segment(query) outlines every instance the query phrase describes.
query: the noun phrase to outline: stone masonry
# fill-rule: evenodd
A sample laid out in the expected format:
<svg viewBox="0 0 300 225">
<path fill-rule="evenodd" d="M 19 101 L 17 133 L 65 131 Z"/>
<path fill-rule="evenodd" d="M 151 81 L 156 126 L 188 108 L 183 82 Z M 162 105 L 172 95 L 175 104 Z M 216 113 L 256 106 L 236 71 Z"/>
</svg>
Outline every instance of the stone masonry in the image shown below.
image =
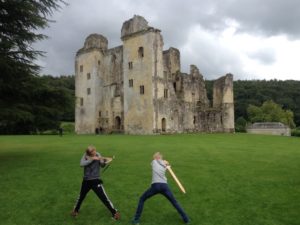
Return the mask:
<svg viewBox="0 0 300 225">
<path fill-rule="evenodd" d="M 212 103 L 208 100 L 203 76 L 195 65 L 191 65 L 189 75 L 180 71 L 180 51 L 174 47 L 163 51 L 163 39 L 160 30 L 149 26 L 147 21 L 142 16 L 134 16 L 133 18 L 123 23 L 121 34 L 122 45 L 108 50 L 108 39 L 100 34 L 92 34 L 87 37 L 83 47 L 77 52 L 75 62 L 76 86 L 75 129 L 78 134 L 96 133 L 104 133 L 119 132 L 129 134 L 183 133 L 188 132 L 234 132 L 233 76 L 229 73 L 214 82 Z"/>
</svg>

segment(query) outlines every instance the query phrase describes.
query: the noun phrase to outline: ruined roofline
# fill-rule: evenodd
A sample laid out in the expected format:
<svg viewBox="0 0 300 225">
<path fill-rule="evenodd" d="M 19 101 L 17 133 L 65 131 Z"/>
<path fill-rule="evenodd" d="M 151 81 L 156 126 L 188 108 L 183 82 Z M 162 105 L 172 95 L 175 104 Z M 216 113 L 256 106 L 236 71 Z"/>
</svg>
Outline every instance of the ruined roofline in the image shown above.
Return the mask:
<svg viewBox="0 0 300 225">
<path fill-rule="evenodd" d="M 171 52 L 169 51 L 173 51 L 172 50 L 177 52 L 180 53 L 180 50 L 178 48 L 172 47 L 168 47 L 170 48 L 165 50 L 164 49 L 163 54 L 168 54 Z"/>
<path fill-rule="evenodd" d="M 121 37 L 122 42 L 123 41 L 129 39 L 129 38 L 138 36 L 142 34 L 144 34 L 150 32 L 154 32 L 159 33 L 162 31 L 153 27 L 149 27 L 146 29 L 142 30 L 126 35 Z"/>
<path fill-rule="evenodd" d="M 120 50 L 124 49 L 123 48 L 123 45 L 118 45 L 120 46 L 113 47 L 106 50 L 102 50 L 104 49 L 98 47 L 94 47 L 86 49 L 84 47 L 80 49 L 76 52 L 76 57 L 83 54 L 92 52 L 93 51 L 98 51 L 102 53 L 102 54 L 109 53 L 113 52 L 113 51 L 121 49 Z"/>
<path fill-rule="evenodd" d="M 81 48 L 76 52 L 76 57 L 84 54 L 89 53 L 96 50 L 102 53 L 103 55 L 104 51 L 102 48 L 96 47 L 92 47 L 94 48 L 87 48 L 89 49 Z"/>
<path fill-rule="evenodd" d="M 107 52 L 108 53 L 112 52 L 116 50 L 122 50 L 123 49 L 123 45 L 121 45 L 107 49 L 106 53 Z"/>
</svg>

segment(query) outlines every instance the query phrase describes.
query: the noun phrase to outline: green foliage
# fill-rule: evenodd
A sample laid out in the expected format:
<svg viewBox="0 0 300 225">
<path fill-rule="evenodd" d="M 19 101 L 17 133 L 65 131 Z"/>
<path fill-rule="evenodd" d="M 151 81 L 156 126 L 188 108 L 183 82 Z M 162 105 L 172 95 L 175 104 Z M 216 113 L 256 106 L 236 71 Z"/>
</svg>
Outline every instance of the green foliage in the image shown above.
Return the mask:
<svg viewBox="0 0 300 225">
<path fill-rule="evenodd" d="M 300 137 L 300 127 L 298 127 L 296 128 L 291 131 L 291 135 L 296 137 Z"/>
<path fill-rule="evenodd" d="M 61 106 L 61 102 L 57 103 L 54 99 L 59 99 L 57 94 L 62 93 L 58 90 L 50 87 L 37 76 L 40 67 L 33 62 L 44 52 L 39 51 L 32 48 L 34 42 L 46 38 L 45 35 L 38 33 L 38 31 L 48 26 L 48 17 L 52 15 L 54 11 L 59 9 L 63 0 L 30 0 L 26 1 L 14 0 L 1 0 L 0 5 L 0 72 L 1 70 L 0 79 L 0 134 L 27 134 L 39 132 L 41 130 L 50 129 L 58 126 L 61 113 L 55 105 Z M 62 96 L 63 101 L 66 99 Z"/>
<path fill-rule="evenodd" d="M 300 130 L 298 129 L 293 129 L 291 133 L 291 135 L 296 137 L 300 137 Z"/>
<path fill-rule="evenodd" d="M 271 100 L 275 102 L 281 106 L 285 110 L 291 110 L 294 114 L 295 125 L 300 126 L 300 81 L 286 80 L 287 81 L 273 80 L 268 81 L 264 80 L 253 80 L 249 81 L 245 80 L 239 80 L 234 82 L 235 113 L 236 118 L 243 117 L 248 121 L 248 117 L 247 110 L 249 105 L 260 106 L 266 101 Z"/>
<path fill-rule="evenodd" d="M 73 122 L 62 122 L 60 127 L 63 129 L 63 133 L 66 134 L 71 134 L 75 133 L 75 126 Z"/>
<path fill-rule="evenodd" d="M 236 121 L 235 128 L 237 132 L 246 132 L 246 128 L 247 122 L 245 118 L 243 117 L 239 117 Z"/>
<path fill-rule="evenodd" d="M 294 116 L 292 111 L 282 109 L 282 107 L 271 100 L 264 102 L 261 107 L 250 105 L 247 110 L 249 119 L 251 123 L 258 122 L 280 122 L 292 128 L 296 127 L 295 126 L 293 119 Z"/>
<path fill-rule="evenodd" d="M 182 194 L 171 177 L 167 174 L 170 187 L 178 201 L 190 217 L 193 225 L 300 225 L 299 203 L 300 199 L 300 156 L 299 147 L 300 139 L 274 136 L 238 134 L 234 135 L 218 134 L 204 134 L 202 135 L 158 135 L 150 136 L 104 135 L 98 136 L 94 135 L 36 136 L 0 136 L 0 177 L 1 183 L 0 202 L 0 220 L 2 225 L 128 225 L 133 216 L 140 196 L 149 186 L 151 182 L 151 169 L 150 165 L 151 157 L 155 151 L 161 151 L 171 164 L 174 171 L 186 189 L 187 195 Z M 107 171 L 102 174 L 105 189 L 109 197 L 122 216 L 121 220 L 116 222 L 110 218 L 110 214 L 92 191 L 89 192 L 82 206 L 79 216 L 75 219 L 70 217 L 70 213 L 78 196 L 82 178 L 82 169 L 79 165 L 79 161 L 86 147 L 91 144 L 95 145 L 98 151 L 105 156 L 115 155 L 116 159 Z M 181 219 L 177 212 L 163 196 L 158 195 L 146 201 L 140 225 L 183 225 Z"/>
</svg>

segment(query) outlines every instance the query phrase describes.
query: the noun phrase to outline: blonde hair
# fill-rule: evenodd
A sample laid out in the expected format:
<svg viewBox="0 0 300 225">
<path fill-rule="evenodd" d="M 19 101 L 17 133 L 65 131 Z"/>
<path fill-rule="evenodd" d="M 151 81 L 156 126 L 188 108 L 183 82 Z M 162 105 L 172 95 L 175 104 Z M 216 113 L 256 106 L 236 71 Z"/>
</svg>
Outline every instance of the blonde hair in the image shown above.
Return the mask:
<svg viewBox="0 0 300 225">
<path fill-rule="evenodd" d="M 96 147 L 91 145 L 87 147 L 86 152 L 86 153 L 89 157 L 91 153 L 94 149 L 96 152 Z"/>
<path fill-rule="evenodd" d="M 156 152 L 153 156 L 153 159 L 156 159 L 158 157 L 162 157 L 162 154 L 160 152 Z"/>
</svg>

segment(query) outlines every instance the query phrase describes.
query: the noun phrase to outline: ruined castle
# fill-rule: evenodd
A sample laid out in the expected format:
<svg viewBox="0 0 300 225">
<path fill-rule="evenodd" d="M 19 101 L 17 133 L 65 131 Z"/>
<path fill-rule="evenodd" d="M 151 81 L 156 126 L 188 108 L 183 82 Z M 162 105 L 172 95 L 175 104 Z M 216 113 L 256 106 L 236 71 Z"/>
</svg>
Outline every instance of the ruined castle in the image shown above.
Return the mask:
<svg viewBox="0 0 300 225">
<path fill-rule="evenodd" d="M 213 101 L 208 100 L 203 76 L 195 65 L 191 65 L 189 74 L 181 73 L 180 52 L 175 48 L 163 49 L 163 39 L 160 30 L 149 26 L 147 21 L 142 16 L 135 16 L 129 20 L 124 22 L 121 31 L 121 38 L 123 45 L 108 49 L 108 39 L 99 34 L 91 34 L 86 38 L 83 48 L 78 50 L 75 61 L 76 89 L 75 129 L 77 133 L 82 134 L 100 132 L 106 133 L 119 132 L 130 134 L 182 133 L 187 132 L 234 132 L 233 76 L 228 74 L 215 81 L 213 87 Z"/>
</svg>

